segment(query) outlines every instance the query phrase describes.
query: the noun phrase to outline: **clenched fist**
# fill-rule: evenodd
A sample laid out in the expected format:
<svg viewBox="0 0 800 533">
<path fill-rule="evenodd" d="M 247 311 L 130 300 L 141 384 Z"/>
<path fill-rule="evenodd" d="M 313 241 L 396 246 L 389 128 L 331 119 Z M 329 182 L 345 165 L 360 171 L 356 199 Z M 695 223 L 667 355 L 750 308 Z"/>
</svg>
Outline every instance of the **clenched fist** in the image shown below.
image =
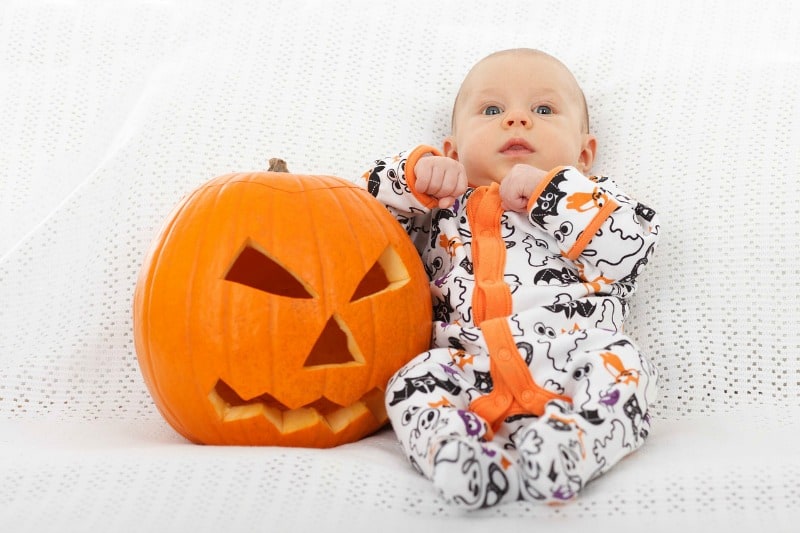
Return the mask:
<svg viewBox="0 0 800 533">
<path fill-rule="evenodd" d="M 419 158 L 414 168 L 416 179 L 415 189 L 419 192 L 436 198 L 440 208 L 450 208 L 454 203 L 456 198 L 463 194 L 467 188 L 467 179 L 464 167 L 459 161 L 443 156 L 430 155 Z"/>
<path fill-rule="evenodd" d="M 538 168 L 524 164 L 516 164 L 503 179 L 499 188 L 503 209 L 511 211 L 522 212 L 526 211 L 532 194 L 542 180 L 548 173 Z"/>
</svg>

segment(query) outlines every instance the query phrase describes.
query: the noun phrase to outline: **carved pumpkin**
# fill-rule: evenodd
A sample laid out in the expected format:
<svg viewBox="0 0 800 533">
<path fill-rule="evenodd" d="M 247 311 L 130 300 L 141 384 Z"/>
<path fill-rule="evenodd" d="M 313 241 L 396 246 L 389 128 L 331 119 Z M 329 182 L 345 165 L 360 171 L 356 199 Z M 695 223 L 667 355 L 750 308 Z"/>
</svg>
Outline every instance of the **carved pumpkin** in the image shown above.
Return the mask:
<svg viewBox="0 0 800 533">
<path fill-rule="evenodd" d="M 360 439 L 385 425 L 384 389 L 389 377 L 413 356 L 427 349 L 430 338 L 431 308 L 427 278 L 416 251 L 402 228 L 372 196 L 352 183 L 330 177 L 266 172 L 220 176 L 197 189 L 176 208 L 152 245 L 136 285 L 133 314 L 135 346 L 142 374 L 158 409 L 173 428 L 194 443 L 328 447 Z"/>
</svg>

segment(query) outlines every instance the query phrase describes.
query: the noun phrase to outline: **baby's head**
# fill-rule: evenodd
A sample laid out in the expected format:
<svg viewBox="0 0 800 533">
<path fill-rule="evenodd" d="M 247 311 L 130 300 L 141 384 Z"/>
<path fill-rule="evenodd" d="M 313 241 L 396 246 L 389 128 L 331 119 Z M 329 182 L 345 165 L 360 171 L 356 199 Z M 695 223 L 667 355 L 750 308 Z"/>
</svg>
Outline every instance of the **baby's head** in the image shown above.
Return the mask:
<svg viewBox="0 0 800 533">
<path fill-rule="evenodd" d="M 459 160 L 464 165 L 470 185 L 477 186 L 501 181 L 515 164 L 522 163 L 534 166 L 546 171 L 561 165 L 575 166 L 585 174 L 591 169 L 596 149 L 596 139 L 589 131 L 588 111 L 583 93 L 569 69 L 555 58 L 541 51 L 530 49 L 512 49 L 494 53 L 479 61 L 469 72 L 462 83 L 454 104 L 451 135 L 444 140 L 444 155 Z"/>
</svg>

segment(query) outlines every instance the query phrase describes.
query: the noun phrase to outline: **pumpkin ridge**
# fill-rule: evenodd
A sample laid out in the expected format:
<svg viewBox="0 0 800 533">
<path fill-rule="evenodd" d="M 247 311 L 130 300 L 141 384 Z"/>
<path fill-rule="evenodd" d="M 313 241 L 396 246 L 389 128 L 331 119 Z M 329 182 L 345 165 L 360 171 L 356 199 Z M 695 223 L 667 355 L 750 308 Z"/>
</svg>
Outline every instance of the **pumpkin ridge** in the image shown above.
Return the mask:
<svg viewBox="0 0 800 533">
<path fill-rule="evenodd" d="M 204 243 L 208 235 L 213 235 L 214 217 L 198 216 L 197 220 L 202 222 L 202 229 L 195 227 L 196 235 L 195 244 L 188 279 L 191 281 L 186 292 L 186 307 L 191 317 L 195 315 L 192 311 L 193 306 L 200 306 L 204 305 L 202 296 L 203 284 L 197 284 L 198 272 L 205 263 L 201 259 L 205 250 Z M 202 377 L 204 362 L 198 367 L 198 357 L 193 353 L 194 345 L 191 340 L 195 334 L 194 325 L 187 321 L 185 325 L 186 344 L 189 348 L 190 359 L 192 363 L 188 366 L 191 373 L 189 383 L 193 383 L 196 394 L 203 394 L 203 381 Z M 212 212 L 229 208 L 226 196 L 233 196 L 222 187 L 215 191 L 204 190 L 204 195 L 211 195 L 207 201 L 210 205 L 210 211 L 206 203 L 198 203 L 193 207 L 201 213 Z M 216 316 L 218 330 L 226 337 L 230 335 L 230 319 L 226 314 L 221 313 Z M 218 427 L 212 427 L 211 431 L 219 438 L 224 438 L 224 432 Z M 234 197 L 240 206 L 242 200 L 242 194 Z M 201 295 L 196 295 L 194 291 L 198 291 Z M 230 371 L 230 366 L 225 370 Z M 239 211 L 235 207 L 233 211 Z"/>
<path fill-rule="evenodd" d="M 189 195 L 174 208 L 169 218 L 159 231 L 161 238 L 155 241 L 144 263 L 148 268 L 142 270 L 135 292 L 134 305 L 134 317 L 143 309 L 149 310 L 154 300 L 154 295 L 157 290 L 153 279 L 157 276 L 170 240 L 174 235 L 180 217 L 188 210 L 192 209 L 195 198 L 202 193 L 196 190 Z M 150 355 L 158 351 L 157 347 L 156 337 L 150 333 L 154 329 L 151 324 L 152 317 L 146 313 L 147 319 L 138 322 L 138 328 L 135 324 L 134 337 L 138 361 L 144 375 L 146 383 L 154 396 L 162 397 L 170 386 L 157 378 L 158 374 L 158 360 Z M 156 406 L 168 422 L 180 432 L 185 434 L 186 428 L 171 406 L 157 401 Z"/>
</svg>

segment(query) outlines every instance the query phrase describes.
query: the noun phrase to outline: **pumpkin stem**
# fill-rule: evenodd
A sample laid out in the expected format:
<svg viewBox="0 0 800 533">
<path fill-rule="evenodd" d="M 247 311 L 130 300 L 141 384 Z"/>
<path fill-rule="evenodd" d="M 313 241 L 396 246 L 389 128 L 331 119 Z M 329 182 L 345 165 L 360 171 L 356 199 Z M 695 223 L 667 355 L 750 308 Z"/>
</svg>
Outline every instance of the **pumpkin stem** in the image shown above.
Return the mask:
<svg viewBox="0 0 800 533">
<path fill-rule="evenodd" d="M 289 171 L 285 161 L 281 159 L 277 158 L 269 158 L 269 166 L 268 171 L 275 172 L 284 172 L 288 173 Z"/>
</svg>

